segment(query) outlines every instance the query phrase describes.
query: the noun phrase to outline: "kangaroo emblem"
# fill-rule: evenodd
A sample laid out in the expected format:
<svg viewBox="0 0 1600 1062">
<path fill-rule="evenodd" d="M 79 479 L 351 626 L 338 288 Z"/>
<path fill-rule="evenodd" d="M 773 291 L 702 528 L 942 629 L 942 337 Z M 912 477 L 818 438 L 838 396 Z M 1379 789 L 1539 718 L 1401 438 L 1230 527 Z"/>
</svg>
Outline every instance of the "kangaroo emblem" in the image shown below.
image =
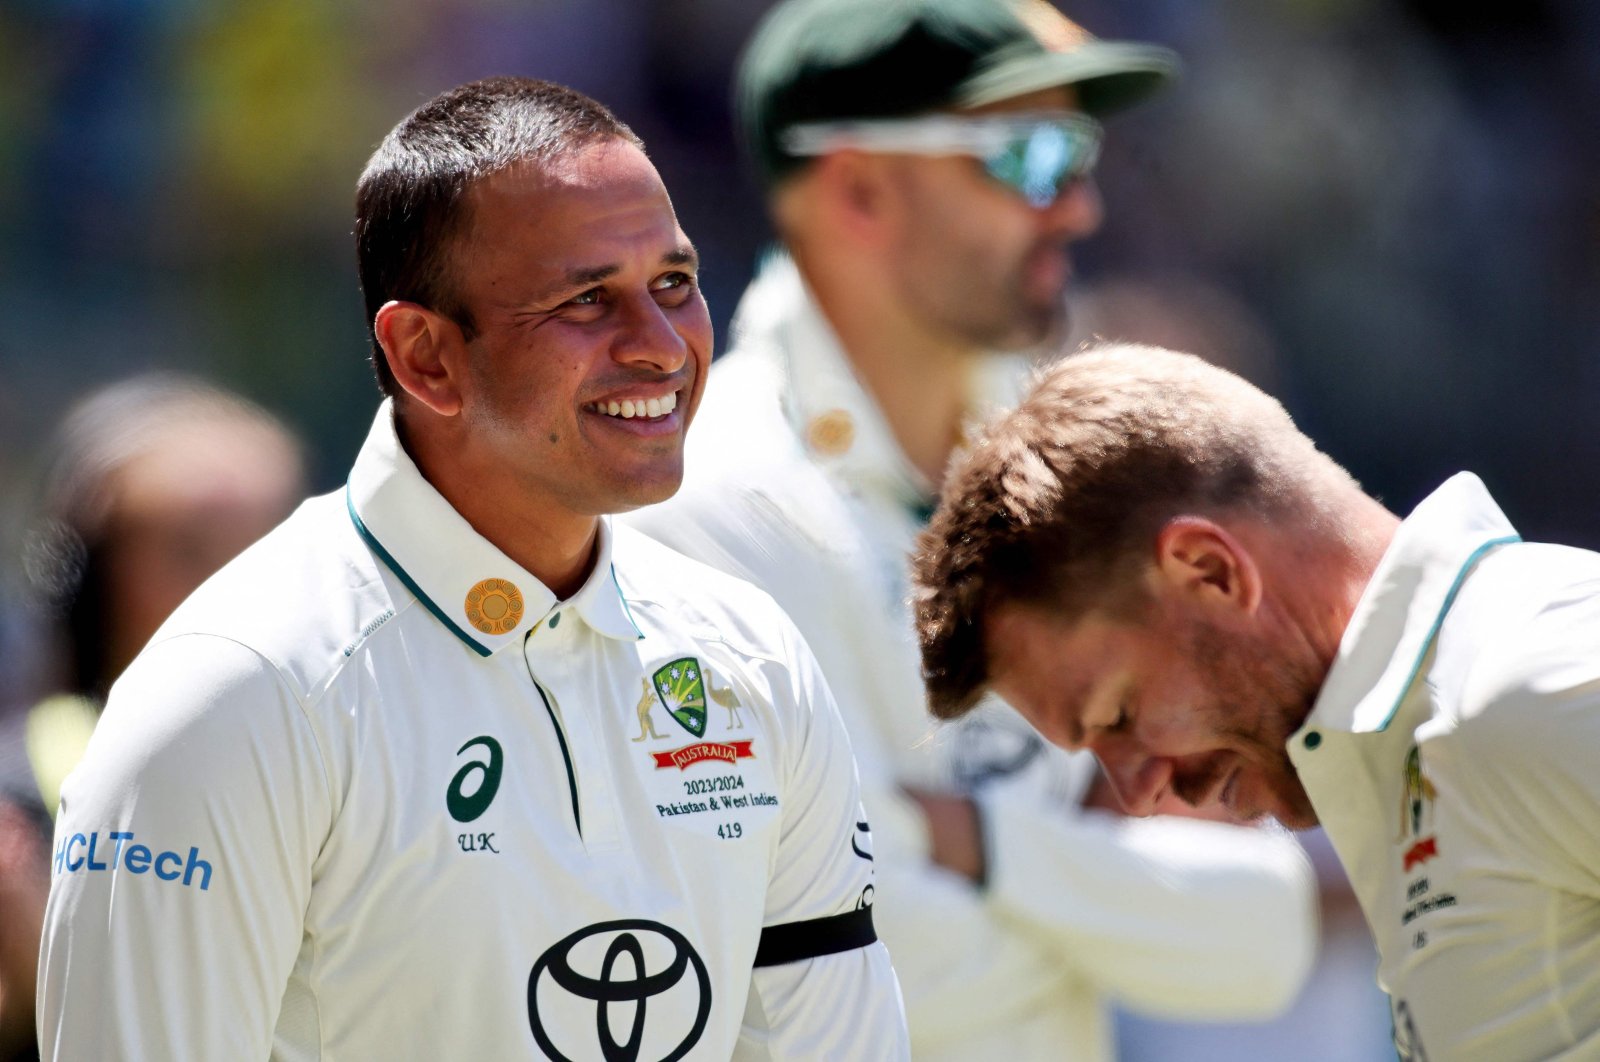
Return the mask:
<svg viewBox="0 0 1600 1062">
<path fill-rule="evenodd" d="M 740 705 L 731 687 L 718 690 L 714 685 L 708 685 L 710 696 L 713 701 L 728 710 L 728 729 L 743 728 L 742 717 L 739 713 Z"/>
<path fill-rule="evenodd" d="M 651 685 L 650 678 L 642 678 L 643 694 L 636 708 L 637 715 L 641 726 L 640 734 L 631 741 L 638 742 L 646 740 L 647 736 L 652 739 L 661 739 L 663 735 L 658 734 L 654 728 L 650 713 L 655 700 L 655 695 Z"/>
</svg>

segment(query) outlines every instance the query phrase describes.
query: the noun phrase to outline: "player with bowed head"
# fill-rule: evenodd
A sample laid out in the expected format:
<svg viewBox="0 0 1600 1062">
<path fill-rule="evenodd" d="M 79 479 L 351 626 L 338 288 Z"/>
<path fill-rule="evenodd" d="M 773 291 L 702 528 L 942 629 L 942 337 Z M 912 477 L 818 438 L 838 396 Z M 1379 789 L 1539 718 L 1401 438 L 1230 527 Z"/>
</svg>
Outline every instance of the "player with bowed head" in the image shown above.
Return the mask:
<svg viewBox="0 0 1600 1062">
<path fill-rule="evenodd" d="M 1094 751 L 1129 809 L 1145 813 L 1166 796 L 1246 820 L 1269 814 L 1290 827 L 1323 826 L 1349 875 L 1380 950 L 1379 984 L 1391 995 L 1396 1045 L 1404 1059 L 1491 1062 L 1594 1057 L 1600 1049 L 1600 992 L 1593 975 L 1600 948 L 1600 856 L 1592 827 L 1600 813 L 1600 651 L 1600 554 L 1522 541 L 1475 475 L 1458 473 L 1400 520 L 1301 434 L 1279 404 L 1234 375 L 1173 351 L 1123 345 L 1066 357 L 955 467 L 915 560 L 915 595 L 923 665 L 934 713 L 959 718 L 987 688 L 998 691 L 1056 745 Z"/>
</svg>

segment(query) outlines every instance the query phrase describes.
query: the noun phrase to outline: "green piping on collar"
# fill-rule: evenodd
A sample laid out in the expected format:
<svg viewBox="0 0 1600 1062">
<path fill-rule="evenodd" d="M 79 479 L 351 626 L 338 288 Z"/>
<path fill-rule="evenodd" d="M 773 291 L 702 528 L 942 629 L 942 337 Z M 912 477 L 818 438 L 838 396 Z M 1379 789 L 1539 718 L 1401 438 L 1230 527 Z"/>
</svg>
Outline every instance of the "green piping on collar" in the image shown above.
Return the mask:
<svg viewBox="0 0 1600 1062">
<path fill-rule="evenodd" d="M 365 525 L 355 510 L 348 483 L 346 491 L 347 509 L 355 528 L 363 540 L 384 563 L 435 617 L 479 655 L 486 658 L 492 655 L 492 650 L 475 640 L 450 619 L 409 575 L 399 563 L 381 544 Z"/>
<path fill-rule="evenodd" d="M 639 628 L 626 599 L 621 590 L 620 583 L 617 578 L 614 564 L 611 564 L 610 569 L 612 581 L 625 613 L 636 633 L 636 640 L 642 640 L 646 637 Z"/>
<path fill-rule="evenodd" d="M 1498 546 L 1522 542 L 1520 535 L 1513 534 L 1489 540 L 1478 546 L 1463 563 L 1453 582 L 1411 669 L 1398 698 L 1383 721 L 1376 727 L 1376 731 L 1383 731 L 1395 717 L 1405 696 L 1420 672 L 1429 649 L 1437 637 L 1445 617 L 1449 611 L 1468 573 L 1489 550 Z"/>
</svg>

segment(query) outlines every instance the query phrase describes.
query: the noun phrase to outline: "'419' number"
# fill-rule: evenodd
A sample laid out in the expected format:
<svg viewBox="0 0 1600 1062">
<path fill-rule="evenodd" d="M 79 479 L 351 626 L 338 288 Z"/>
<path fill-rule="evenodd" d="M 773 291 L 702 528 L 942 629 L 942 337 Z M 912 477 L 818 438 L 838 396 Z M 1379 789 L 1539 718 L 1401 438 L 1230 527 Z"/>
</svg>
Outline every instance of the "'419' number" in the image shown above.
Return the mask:
<svg viewBox="0 0 1600 1062">
<path fill-rule="evenodd" d="M 742 837 L 742 824 L 738 822 L 732 822 L 719 825 L 717 829 L 717 834 L 720 838 L 727 839 L 736 839 Z"/>
</svg>

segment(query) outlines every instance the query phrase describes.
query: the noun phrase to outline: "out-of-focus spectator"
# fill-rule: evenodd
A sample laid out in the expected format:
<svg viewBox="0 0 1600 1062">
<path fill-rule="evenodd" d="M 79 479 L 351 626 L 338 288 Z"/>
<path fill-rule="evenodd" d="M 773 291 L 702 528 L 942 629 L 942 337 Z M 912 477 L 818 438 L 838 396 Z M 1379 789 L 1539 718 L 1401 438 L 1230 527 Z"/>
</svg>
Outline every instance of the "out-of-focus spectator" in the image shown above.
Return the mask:
<svg viewBox="0 0 1600 1062">
<path fill-rule="evenodd" d="M 34 995 L 42 915 L 48 891 L 49 822 L 37 805 L 6 792 L 0 794 L 0 1062 L 19 1062 L 36 1058 L 34 1028 Z"/>
<path fill-rule="evenodd" d="M 49 885 L 47 872 L 51 822 L 39 799 L 22 732 L 27 710 L 37 690 L 37 675 L 41 646 L 36 625 L 0 583 L 0 1062 L 29 1062 L 36 1059 L 34 1025 L 34 988 L 42 915 Z"/>
<path fill-rule="evenodd" d="M 49 818 L 57 807 L 61 782 L 78 762 L 111 683 L 175 607 L 212 573 L 287 515 L 305 492 L 300 442 L 281 422 L 253 403 L 195 378 L 151 373 L 106 387 L 81 401 L 64 419 L 46 476 L 41 518 L 29 541 L 25 562 L 47 623 L 36 649 L 47 657 L 44 682 L 51 695 L 0 717 L 0 1059 L 33 1057 L 35 980 L 41 920 L 48 888 Z"/>
<path fill-rule="evenodd" d="M 60 623 L 58 686 L 68 692 L 98 700 L 174 607 L 213 572 L 285 517 L 305 492 L 301 445 L 283 424 L 255 404 L 196 379 L 154 373 L 115 384 L 83 400 L 64 420 L 46 482 L 42 524 L 28 544 L 28 575 Z"/>
</svg>

